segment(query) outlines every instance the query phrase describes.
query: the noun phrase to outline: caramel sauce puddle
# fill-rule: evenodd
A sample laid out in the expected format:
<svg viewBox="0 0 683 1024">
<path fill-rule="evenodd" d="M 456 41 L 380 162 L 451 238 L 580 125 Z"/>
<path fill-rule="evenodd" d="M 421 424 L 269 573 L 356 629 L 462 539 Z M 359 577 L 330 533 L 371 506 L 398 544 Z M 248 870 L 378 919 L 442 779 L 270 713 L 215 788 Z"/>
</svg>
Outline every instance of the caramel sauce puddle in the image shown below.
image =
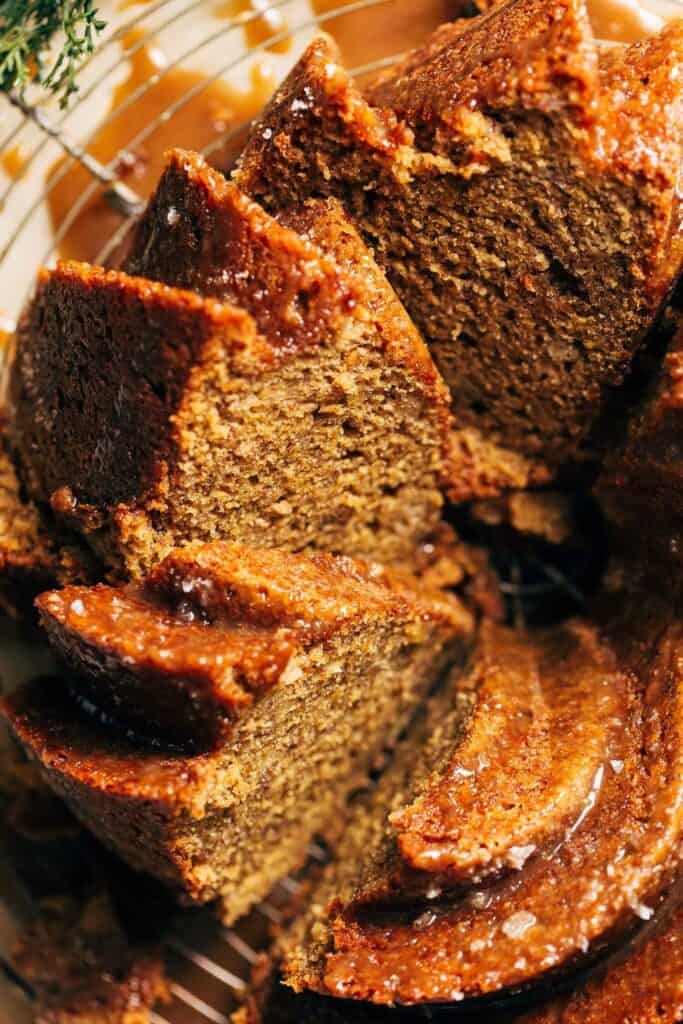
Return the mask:
<svg viewBox="0 0 683 1024">
<path fill-rule="evenodd" d="M 94 135 L 88 151 L 103 164 L 108 164 L 120 154 L 116 167 L 118 176 L 145 199 L 151 194 L 163 169 L 165 151 L 180 143 L 187 148 L 200 150 L 221 138 L 231 127 L 254 117 L 272 93 L 276 82 L 259 63 L 251 70 L 251 90 L 241 91 L 220 80 L 210 83 L 169 118 L 161 122 L 141 144 L 130 152 L 126 147 L 143 127 L 156 119 L 169 107 L 207 79 L 202 73 L 184 68 L 173 68 L 165 75 L 166 57 L 153 43 L 146 43 L 129 56 L 130 73 L 114 91 L 108 115 L 115 116 Z M 107 202 L 103 186 L 87 201 L 59 240 L 57 251 L 62 258 L 94 261 L 121 223 L 121 217 Z M 53 229 L 56 233 L 77 202 L 92 184 L 91 176 L 79 165 L 73 165 L 49 192 L 48 207 Z M 155 75 L 161 76 L 118 117 L 115 112 L 134 92 Z M 219 166 L 227 166 L 237 153 L 226 144 L 213 153 L 212 159 Z M 131 30 L 121 39 L 124 50 L 134 47 L 143 37 L 141 30 Z M 50 169 L 49 181 L 66 165 L 68 157 L 61 157 Z"/>
<path fill-rule="evenodd" d="M 245 42 L 251 48 L 267 43 L 265 48 L 271 52 L 283 54 L 288 52 L 292 45 L 292 36 L 284 36 L 271 43 L 267 41 L 280 36 L 288 30 L 287 23 L 280 9 L 272 7 L 269 0 L 228 0 L 217 5 L 214 10 L 216 17 L 242 19 Z"/>
</svg>

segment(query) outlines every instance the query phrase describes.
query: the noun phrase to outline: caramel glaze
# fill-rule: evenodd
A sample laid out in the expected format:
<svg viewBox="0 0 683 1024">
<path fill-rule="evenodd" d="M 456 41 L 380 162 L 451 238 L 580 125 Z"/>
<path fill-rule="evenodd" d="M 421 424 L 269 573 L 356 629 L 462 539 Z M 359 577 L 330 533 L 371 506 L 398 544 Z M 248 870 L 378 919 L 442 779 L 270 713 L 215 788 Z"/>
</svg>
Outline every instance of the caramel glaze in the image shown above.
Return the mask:
<svg viewBox="0 0 683 1024">
<path fill-rule="evenodd" d="M 387 892 L 361 891 L 355 901 L 400 900 L 437 887 L 443 889 L 521 870 L 528 860 L 561 844 L 595 798 L 605 764 L 619 745 L 617 725 L 628 712 L 628 686 L 609 652 L 602 647 L 591 629 L 576 621 L 564 629 L 533 637 L 485 623 L 480 631 L 473 666 L 458 688 L 460 694 L 471 694 L 474 703 L 465 738 L 415 802 L 395 812 L 390 820 L 397 834 L 400 863 Z"/>
<path fill-rule="evenodd" d="M 677 1024 L 683 1014 L 683 908 L 679 910 L 662 922 L 626 957 L 617 958 L 587 983 L 565 997 L 555 1000 L 542 1009 L 520 1019 L 517 1024 L 623 1024 L 628 1021 L 635 1021 L 639 1024 Z"/>
<path fill-rule="evenodd" d="M 472 1012 L 451 1010 L 453 1020 L 498 1024 L 677 1024 L 683 1014 L 683 909 L 676 909 L 675 898 L 647 924 L 643 925 L 625 946 L 611 954 L 589 971 L 572 978 L 571 983 L 562 985 L 563 995 L 554 985 L 518 993 L 473 1008 Z M 296 995 L 280 981 L 272 969 L 255 986 L 239 1019 L 240 1024 L 406 1024 L 416 1019 L 413 1011 L 339 1000 L 307 993 Z M 433 1019 L 452 1019 L 446 1008 Z"/>
<path fill-rule="evenodd" d="M 17 179 L 21 177 L 27 157 L 27 155 L 20 146 L 13 146 L 4 150 L 0 158 L 4 171 L 13 179 Z"/>
<path fill-rule="evenodd" d="M 287 673 L 304 671 L 295 658 L 339 632 L 352 632 L 364 623 L 415 620 L 416 640 L 422 623 L 428 619 L 454 630 L 468 629 L 469 617 L 456 601 L 411 591 L 408 581 L 363 564 L 321 555 L 307 557 L 224 544 L 185 547 L 167 557 L 143 586 L 112 587 L 69 587 L 42 595 L 36 602 L 50 640 L 78 677 L 72 688 L 81 700 L 114 718 L 139 735 L 163 744 L 198 750 L 213 747 L 229 733 L 231 722 L 262 693 L 287 678 Z"/>
<path fill-rule="evenodd" d="M 109 115 L 113 119 L 98 131 L 87 150 L 105 165 L 118 157 L 117 176 L 144 198 L 152 192 L 163 168 L 166 151 L 180 140 L 188 147 L 200 149 L 216 141 L 233 126 L 256 115 L 273 90 L 275 82 L 257 63 L 252 69 L 250 90 L 242 92 L 219 80 L 208 85 L 157 127 L 143 143 L 131 151 L 130 140 L 145 126 L 153 121 L 166 109 L 207 80 L 201 72 L 178 67 L 165 73 L 166 58 L 154 44 L 141 44 L 144 33 L 131 29 L 122 39 L 123 50 L 134 49 L 128 58 L 130 70 L 126 80 L 114 90 Z M 84 205 L 59 241 L 58 252 L 64 258 L 94 261 L 122 221 L 104 197 L 105 189 L 99 189 Z M 48 207 L 54 230 L 58 231 L 91 184 L 91 177 L 81 166 L 71 166 L 48 193 Z M 228 166 L 240 150 L 237 140 L 233 149 L 226 145 L 215 150 L 214 159 L 220 166 Z M 155 75 L 161 76 L 118 116 L 116 110 Z M 49 171 L 48 181 L 58 175 L 67 164 L 67 158 L 60 158 Z"/>
<path fill-rule="evenodd" d="M 578 963 L 587 954 L 595 955 L 624 929 L 652 916 L 662 894 L 678 868 L 683 807 L 683 688 L 681 684 L 683 628 L 665 608 L 645 607 L 640 598 L 614 616 L 615 628 L 608 624 L 602 639 L 596 633 L 591 643 L 603 645 L 599 658 L 616 667 L 616 706 L 611 695 L 603 708 L 611 738 L 603 762 L 582 802 L 575 794 L 577 815 L 555 844 L 550 843 L 542 814 L 537 817 L 538 836 L 533 830 L 522 833 L 540 848 L 519 869 L 484 885 L 472 885 L 461 895 L 440 894 L 437 886 L 416 908 L 393 909 L 352 904 L 339 908 L 332 922 L 331 946 L 315 988 L 324 993 L 381 1003 L 450 1002 L 538 980 L 546 973 Z M 496 777 L 503 793 L 509 790 L 519 755 L 497 751 L 485 787 L 494 793 Z M 558 764 L 549 781 L 543 773 L 537 780 L 539 788 L 557 783 L 565 767 Z M 471 827 L 482 820 L 480 805 L 473 801 Z M 559 663 L 553 671 L 559 685 L 563 672 Z M 463 826 L 469 826 L 465 814 L 458 810 Z M 564 669 L 568 672 L 572 661 L 565 655 Z"/>
<path fill-rule="evenodd" d="M 341 273 L 335 261 L 315 245 L 278 222 L 219 173 L 212 170 L 198 154 L 174 149 L 167 157 L 167 165 L 135 233 L 124 268 L 129 273 L 238 304 L 251 313 L 263 333 L 280 349 L 298 349 L 324 338 L 359 300 L 349 276 Z M 321 220 L 332 216 L 325 204 L 318 203 L 315 212 Z"/>
<path fill-rule="evenodd" d="M 85 710 L 79 712 L 63 679 L 56 677 L 44 677 L 35 680 L 3 699 L 2 710 L 17 738 L 31 750 L 41 765 L 52 788 L 62 797 L 76 796 L 82 788 L 100 790 L 103 794 L 114 793 L 121 802 L 131 799 L 158 807 L 169 817 L 185 814 L 201 817 L 206 785 L 212 777 L 213 757 L 209 752 L 189 757 L 185 752 L 163 751 L 141 744 L 136 737 L 128 736 L 105 718 L 101 720 Z"/>
<path fill-rule="evenodd" d="M 228 732 L 232 719 L 254 699 L 254 694 L 277 683 L 295 651 L 295 644 L 288 630 L 271 630 L 243 625 L 211 627 L 206 622 L 194 621 L 192 611 L 178 617 L 151 603 L 141 591 L 132 587 L 119 591 L 100 585 L 93 588 L 72 587 L 42 595 L 37 602 L 49 638 L 80 676 L 72 687 L 80 699 L 131 726 L 141 738 L 195 749 L 213 745 Z"/>
</svg>

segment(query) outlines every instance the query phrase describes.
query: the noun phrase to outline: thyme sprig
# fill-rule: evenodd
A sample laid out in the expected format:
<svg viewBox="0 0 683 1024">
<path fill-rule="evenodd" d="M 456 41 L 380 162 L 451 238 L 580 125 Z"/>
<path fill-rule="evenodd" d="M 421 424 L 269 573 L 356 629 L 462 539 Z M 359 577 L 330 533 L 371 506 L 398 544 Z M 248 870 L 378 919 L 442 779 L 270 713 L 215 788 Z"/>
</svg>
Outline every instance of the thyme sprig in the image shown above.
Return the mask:
<svg viewBox="0 0 683 1024">
<path fill-rule="evenodd" d="M 60 106 L 64 108 L 78 88 L 76 77 L 79 66 L 85 57 L 94 51 L 97 37 L 107 24 L 98 15 L 98 11 L 92 0 L 0 0 L 0 91 L 22 93 L 28 82 L 35 81 L 59 98 Z M 56 38 L 62 44 L 52 52 L 52 44 Z"/>
</svg>

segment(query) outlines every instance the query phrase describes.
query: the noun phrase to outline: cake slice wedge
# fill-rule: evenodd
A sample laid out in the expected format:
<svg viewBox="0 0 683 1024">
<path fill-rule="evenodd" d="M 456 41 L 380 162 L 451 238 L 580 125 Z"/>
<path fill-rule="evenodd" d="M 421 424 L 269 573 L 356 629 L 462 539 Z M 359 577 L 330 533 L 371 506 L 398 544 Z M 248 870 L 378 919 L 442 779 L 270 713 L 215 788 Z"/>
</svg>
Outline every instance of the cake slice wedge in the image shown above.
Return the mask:
<svg viewBox="0 0 683 1024">
<path fill-rule="evenodd" d="M 295 865 L 311 835 L 341 810 L 347 794 L 362 781 L 382 747 L 396 736 L 417 704 L 434 685 L 447 661 L 461 653 L 473 625 L 469 614 L 456 599 L 423 589 L 414 579 L 367 564 L 321 554 L 312 557 L 218 544 L 173 552 L 142 588 L 71 588 L 41 597 L 39 605 L 48 633 L 69 664 L 64 680 L 38 683 L 6 699 L 4 710 L 17 736 L 42 766 L 48 781 L 92 831 L 133 866 L 157 876 L 197 903 L 221 897 L 226 919 L 234 920 Z"/>
<path fill-rule="evenodd" d="M 495 626 L 485 631 L 470 674 L 436 697 L 424 724 L 410 733 L 375 790 L 359 800 L 335 856 L 306 914 L 285 941 L 284 976 L 291 988 L 384 1005 L 459 1002 L 467 998 L 500 993 L 576 968 L 654 916 L 678 876 L 681 867 L 683 732 L 682 626 L 665 602 L 641 596 L 620 606 L 611 623 L 571 622 L 548 632 L 513 635 Z M 473 695 L 467 683 L 478 677 Z"/>
<path fill-rule="evenodd" d="M 426 340 L 452 393 L 457 428 L 452 439 L 451 496 L 457 501 L 541 483 L 596 456 L 605 409 L 613 389 L 620 387 L 681 267 L 677 185 L 682 153 L 681 120 L 683 21 L 675 22 L 644 43 L 603 52 L 595 42 L 583 0 L 512 0 L 479 17 L 442 26 L 426 44 L 390 70 L 362 95 L 342 67 L 334 42 L 324 36 L 312 43 L 255 126 L 235 175 L 236 182 L 273 212 L 313 195 L 340 197 Z"/>
<path fill-rule="evenodd" d="M 150 216 L 154 223 L 172 177 L 187 181 L 186 191 L 203 189 L 214 205 L 201 242 L 213 253 L 210 272 L 200 260 L 196 277 L 191 272 L 195 254 L 188 241 L 189 262 L 183 271 L 179 254 L 173 275 L 167 250 L 153 233 L 144 269 L 214 294 L 223 281 L 222 301 L 119 272 L 70 263 L 42 275 L 35 300 L 21 323 L 13 372 L 13 438 L 30 498 L 51 506 L 59 521 L 80 530 L 111 572 L 123 579 L 142 577 L 175 546 L 194 540 L 222 540 L 296 550 L 320 549 L 392 563 L 409 562 L 438 527 L 443 500 L 440 488 L 450 420 L 448 393 L 422 340 L 339 206 L 320 202 L 290 215 L 298 230 L 283 227 L 202 165 L 185 158 L 170 166 Z M 310 239 L 325 237 L 329 253 Z M 187 221 L 173 206 L 183 233 Z"/>
</svg>

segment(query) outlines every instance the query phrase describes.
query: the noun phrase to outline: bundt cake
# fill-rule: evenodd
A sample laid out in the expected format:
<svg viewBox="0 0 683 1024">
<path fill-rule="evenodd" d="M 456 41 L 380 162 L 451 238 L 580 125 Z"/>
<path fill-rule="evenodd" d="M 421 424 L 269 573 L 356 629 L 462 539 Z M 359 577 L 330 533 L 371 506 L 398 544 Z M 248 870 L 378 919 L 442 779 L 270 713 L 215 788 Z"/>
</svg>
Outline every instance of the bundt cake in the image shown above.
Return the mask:
<svg viewBox="0 0 683 1024">
<path fill-rule="evenodd" d="M 0 453 L 0 594 L 31 596 L 63 670 L 3 697 L 2 714 L 44 778 L 106 852 L 34 781 L 20 801 L 0 779 L 1 844 L 15 861 L 17 877 L 49 893 L 12 956 L 50 1024 L 148 1024 L 151 1004 L 167 991 L 154 942 L 131 931 L 121 900 L 144 900 L 135 871 L 147 872 L 184 904 L 215 903 L 229 926 L 301 862 L 310 836 L 334 821 L 336 846 L 308 905 L 276 947 L 281 977 L 240 1012 L 243 1022 L 388 1022 L 481 996 L 501 1021 L 537 1024 L 675 1024 L 683 1014 L 683 920 L 680 909 L 683 820 L 683 624 L 680 587 L 683 328 L 676 329 L 658 366 L 681 257 L 679 181 L 683 149 L 683 19 L 636 45 L 604 47 L 593 36 L 584 0 L 506 0 L 481 15 L 444 26 L 361 93 L 325 35 L 311 44 L 256 126 L 231 182 L 195 154 L 175 149 L 117 270 L 66 262 L 44 273 L 19 329 L 11 374 L 11 416 Z M 496 595 L 476 554 L 464 553 L 442 518 L 444 498 L 475 501 L 466 513 L 561 544 L 575 529 L 567 496 L 594 484 L 615 545 L 608 584 L 579 617 L 546 629 L 501 626 Z M 467 584 L 484 621 L 441 587 Z M 37 835 L 53 812 L 65 826 Z M 159 919 L 139 902 L 137 918 Z M 553 481 L 558 491 L 523 491 Z"/>
<path fill-rule="evenodd" d="M 321 36 L 309 48 L 265 111 L 242 155 L 234 180 L 273 212 L 312 196 L 340 196 L 427 342 L 451 390 L 457 427 L 453 436 L 450 495 L 456 501 L 546 481 L 566 465 L 580 463 L 594 454 L 610 391 L 621 384 L 680 268 L 677 184 L 682 151 L 680 62 L 683 54 L 683 21 L 674 22 L 653 38 L 633 46 L 600 50 L 593 37 L 583 0 L 510 0 L 484 15 L 445 26 L 362 95 L 340 65 L 334 42 Z"/>
<path fill-rule="evenodd" d="M 359 803 L 309 912 L 285 943 L 284 972 L 292 988 L 385 1005 L 457 1001 L 531 983 L 594 956 L 631 928 L 652 917 L 680 868 L 683 749 L 683 690 L 680 671 L 681 627 L 666 606 L 648 608 L 641 596 L 630 611 L 620 608 L 613 627 L 574 622 L 542 634 L 521 635 L 486 626 L 465 681 L 439 696 L 425 724 L 410 735 L 375 791 Z"/>
<path fill-rule="evenodd" d="M 19 740 L 42 765 L 48 781 L 87 826 L 135 868 L 145 870 L 183 891 L 192 902 L 222 897 L 225 919 L 234 920 L 295 865 L 309 837 L 340 809 L 349 791 L 360 783 L 384 743 L 392 739 L 434 683 L 443 665 L 460 650 L 473 625 L 470 615 L 455 598 L 426 589 L 405 574 L 390 574 L 378 567 L 324 555 L 308 556 L 216 544 L 196 545 L 170 554 L 143 586 L 72 588 L 41 596 L 38 604 L 50 637 L 70 664 L 65 686 L 54 680 L 31 685 L 5 700 L 4 712 Z"/>
<path fill-rule="evenodd" d="M 27 491 L 36 502 L 49 503 L 60 521 L 81 530 L 111 572 L 123 578 L 141 578 L 175 546 L 189 541 L 218 539 L 297 550 L 315 548 L 392 563 L 409 562 L 438 526 L 443 498 L 439 489 L 449 425 L 448 394 L 420 337 L 336 203 L 314 203 L 287 215 L 296 229 L 279 224 L 192 156 L 175 154 L 140 229 L 130 266 L 220 297 L 224 302 L 123 273 L 68 262 L 42 275 L 36 297 L 19 330 L 12 382 L 15 407 L 13 434 Z"/>
<path fill-rule="evenodd" d="M 168 987 L 157 939 L 164 921 L 163 904 L 152 901 L 149 883 L 114 864 L 94 844 L 40 778 L 35 767 L 19 759 L 10 747 L 0 750 L 0 852 L 6 872 L 14 872 L 15 884 L 12 899 L 21 918 L 13 947 L 1 952 L 32 990 L 35 999 L 34 1018 L 38 1024 L 150 1024 L 152 1006 L 168 997 Z M 136 907 L 132 921 L 123 904 Z"/>
</svg>

